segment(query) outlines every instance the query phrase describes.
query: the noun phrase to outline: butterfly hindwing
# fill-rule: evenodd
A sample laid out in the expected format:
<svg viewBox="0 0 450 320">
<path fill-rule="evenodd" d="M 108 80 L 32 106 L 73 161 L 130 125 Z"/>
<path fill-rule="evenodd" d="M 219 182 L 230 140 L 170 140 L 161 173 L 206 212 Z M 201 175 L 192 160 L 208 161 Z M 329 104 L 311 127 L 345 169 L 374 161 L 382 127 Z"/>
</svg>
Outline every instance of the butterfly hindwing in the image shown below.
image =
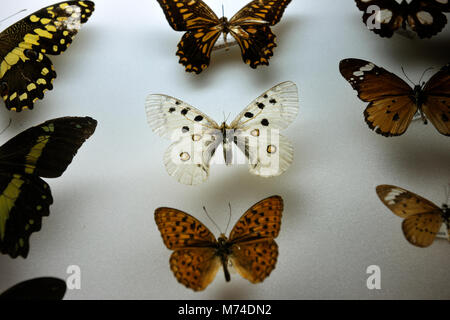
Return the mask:
<svg viewBox="0 0 450 320">
<path fill-rule="evenodd" d="M 35 101 L 43 98 L 45 91 L 53 89 L 52 82 L 56 76 L 53 65 L 45 54 L 57 55 L 65 51 L 72 42 L 73 38 L 77 33 L 82 23 L 86 22 L 94 10 L 94 3 L 90 1 L 65 1 L 42 9 L 26 17 L 8 28 L 0 34 L 0 93 L 5 102 L 6 107 L 11 110 L 20 112 L 24 109 L 32 109 Z"/>
<path fill-rule="evenodd" d="M 53 202 L 50 188 L 47 183 L 38 177 L 33 175 L 5 173 L 1 172 L 0 177 L 0 250 L 2 254 L 7 254 L 14 258 L 21 256 L 26 258 L 29 251 L 29 238 L 32 233 L 41 230 L 41 225 L 42 217 L 49 215 L 49 207 Z"/>
<path fill-rule="evenodd" d="M 196 248 L 180 249 L 173 252 L 170 258 L 170 267 L 177 280 L 188 288 L 190 288 L 195 291 L 200 291 L 205 289 L 214 279 L 221 265 L 221 262 L 219 258 L 216 254 L 214 248 L 204 248 L 198 247 Z"/>
<path fill-rule="evenodd" d="M 427 247 L 433 242 L 443 222 L 442 217 L 442 210 L 432 202 L 414 193 L 402 188 L 390 185 L 380 185 L 375 189 L 380 199 L 392 212 L 400 217 L 405 218 L 402 225 L 403 232 L 407 240 L 414 245 L 421 247 Z"/>
<path fill-rule="evenodd" d="M 54 278 L 47 277 L 43 278 L 38 278 L 25 281 L 15 285 L 4 292 L 0 294 L 0 300 L 7 301 L 51 301 L 62 300 L 66 292 L 67 287 L 65 280 Z"/>
<path fill-rule="evenodd" d="M 426 116 L 433 124 L 440 133 L 447 136 L 450 136 L 450 63 L 439 70 L 436 74 L 431 77 L 424 87 L 424 92 L 426 99 L 423 104 L 422 109 Z"/>
<path fill-rule="evenodd" d="M 371 129 L 384 136 L 398 136 L 405 132 L 418 109 L 413 99 L 414 94 L 412 88 L 404 81 L 394 74 L 368 61 L 357 59 L 345 59 L 340 62 L 340 71 L 342 75 L 358 93 L 358 97 L 363 101 L 370 102 L 364 113 L 366 122 Z"/>
</svg>

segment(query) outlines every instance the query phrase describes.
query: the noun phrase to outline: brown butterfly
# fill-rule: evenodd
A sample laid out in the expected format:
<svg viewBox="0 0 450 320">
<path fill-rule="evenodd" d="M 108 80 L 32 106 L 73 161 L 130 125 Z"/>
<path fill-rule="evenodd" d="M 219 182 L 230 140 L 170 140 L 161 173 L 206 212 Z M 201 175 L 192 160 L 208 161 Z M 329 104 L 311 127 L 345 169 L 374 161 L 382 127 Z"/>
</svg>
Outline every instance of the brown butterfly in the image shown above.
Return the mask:
<svg viewBox="0 0 450 320">
<path fill-rule="evenodd" d="M 287 6 L 292 0 L 253 0 L 245 6 L 229 20 L 225 17 L 220 18 L 201 0 L 158 0 L 171 27 L 177 31 L 186 31 L 178 45 L 178 50 L 176 55 L 180 57 L 179 62 L 184 65 L 187 72 L 200 73 L 209 66 L 211 52 L 220 35 L 223 34 L 225 42 L 229 32 L 236 40 L 240 47 L 244 62 L 254 69 L 260 65 L 269 65 L 268 61 L 273 54 L 273 50 L 276 46 L 275 37 L 270 28 L 279 22 Z"/>
<path fill-rule="evenodd" d="M 447 204 L 440 208 L 430 201 L 420 196 L 402 188 L 390 185 L 380 185 L 376 187 L 376 191 L 381 201 L 394 213 L 404 219 L 402 226 L 403 232 L 407 240 L 412 244 L 419 247 L 427 247 L 432 244 L 443 223 L 447 225 L 448 235 L 450 232 L 450 210 Z M 450 235 L 448 240 L 450 241 Z"/>
<path fill-rule="evenodd" d="M 413 88 L 394 74 L 367 61 L 358 59 L 345 59 L 340 62 L 340 71 L 342 75 L 358 93 L 358 97 L 365 102 L 370 102 L 364 113 L 366 123 L 377 133 L 387 137 L 403 135 L 417 112 L 421 115 L 423 121 L 426 125 L 428 118 L 442 135 L 450 136 L 450 64 L 443 67 L 426 82 Z"/>
<path fill-rule="evenodd" d="M 206 226 L 192 216 L 179 210 L 170 208 L 159 208 L 155 210 L 155 220 L 167 249 L 174 250 L 170 259 L 170 267 L 179 282 L 194 291 L 204 290 L 213 280 L 221 265 L 223 266 L 226 281 L 230 281 L 228 266 L 229 261 L 241 276 L 253 283 L 261 282 L 270 275 L 276 264 L 278 253 L 278 247 L 274 239 L 279 235 L 283 205 L 283 199 L 279 196 L 272 196 L 257 203 L 247 210 L 235 225 L 228 239 L 223 233 L 217 240 Z"/>
<path fill-rule="evenodd" d="M 409 27 L 421 38 L 429 38 L 435 35 L 441 31 L 447 23 L 447 19 L 444 12 L 450 12 L 450 3 L 446 0 L 400 0 L 355 0 L 359 9 L 364 12 L 363 21 L 372 31 L 383 37 L 392 37 L 395 31 L 401 28 L 406 29 Z"/>
</svg>

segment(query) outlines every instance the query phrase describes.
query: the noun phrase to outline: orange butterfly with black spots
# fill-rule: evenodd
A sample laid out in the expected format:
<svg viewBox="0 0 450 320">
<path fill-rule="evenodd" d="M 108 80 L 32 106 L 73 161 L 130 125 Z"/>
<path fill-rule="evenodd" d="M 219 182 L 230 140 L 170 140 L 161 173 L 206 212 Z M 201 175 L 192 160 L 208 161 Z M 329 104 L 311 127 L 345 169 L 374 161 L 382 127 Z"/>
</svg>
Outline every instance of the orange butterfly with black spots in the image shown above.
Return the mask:
<svg viewBox="0 0 450 320">
<path fill-rule="evenodd" d="M 270 27 L 278 23 L 291 0 L 253 0 L 245 6 L 229 20 L 225 16 L 219 19 L 209 6 L 201 0 L 158 0 L 171 27 L 177 31 L 186 31 L 179 44 L 176 55 L 180 57 L 179 62 L 184 65 L 187 72 L 200 73 L 209 66 L 211 53 L 214 45 L 222 33 L 225 41 L 228 33 L 235 38 L 240 47 L 244 62 L 254 69 L 261 65 L 269 65 L 268 61 L 273 54 L 273 50 L 276 46 L 275 40 L 276 36 L 272 32 Z"/>
<path fill-rule="evenodd" d="M 450 64 L 443 67 L 426 82 L 413 88 L 396 75 L 368 61 L 357 59 L 345 59 L 340 62 L 340 71 L 342 75 L 358 93 L 358 97 L 363 101 L 369 103 L 364 113 L 365 120 L 369 127 L 377 133 L 387 137 L 398 136 L 404 134 L 416 113 L 420 114 L 424 123 L 428 120 L 433 124 L 440 133 L 446 136 L 450 136 Z"/>
<path fill-rule="evenodd" d="M 376 187 L 376 191 L 381 201 L 396 215 L 404 219 L 402 224 L 402 228 L 405 238 L 412 244 L 418 247 L 427 247 L 431 245 L 436 237 L 444 222 L 447 227 L 447 232 L 450 242 L 450 210 L 448 205 L 444 205 L 440 208 L 430 201 L 420 196 L 402 188 L 390 185 L 380 185 Z"/>
<path fill-rule="evenodd" d="M 155 210 L 155 220 L 167 248 L 174 251 L 170 258 L 170 267 L 179 282 L 194 291 L 202 291 L 214 280 L 215 276 L 221 265 L 224 270 L 226 281 L 230 281 L 230 274 L 228 269 L 229 261 L 241 276 L 253 283 L 261 282 L 270 275 L 276 264 L 278 255 L 278 247 L 274 239 L 279 235 L 283 205 L 283 199 L 279 196 L 272 196 L 257 203 L 247 210 L 234 226 L 228 238 L 223 234 L 217 239 L 205 225 L 191 215 L 176 209 L 168 208 L 159 208 Z"/>
</svg>

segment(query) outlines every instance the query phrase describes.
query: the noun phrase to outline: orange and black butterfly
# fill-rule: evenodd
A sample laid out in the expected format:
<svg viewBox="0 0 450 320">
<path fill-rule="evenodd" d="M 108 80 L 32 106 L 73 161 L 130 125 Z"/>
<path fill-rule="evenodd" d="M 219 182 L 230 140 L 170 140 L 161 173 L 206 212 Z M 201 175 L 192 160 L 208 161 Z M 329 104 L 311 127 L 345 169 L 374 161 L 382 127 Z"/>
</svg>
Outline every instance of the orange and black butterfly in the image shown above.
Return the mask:
<svg viewBox="0 0 450 320">
<path fill-rule="evenodd" d="M 406 239 L 412 244 L 419 247 L 427 247 L 432 244 L 444 222 L 447 228 L 447 232 L 450 242 L 450 210 L 448 205 L 443 205 L 442 209 L 430 201 L 420 196 L 402 188 L 390 185 L 380 185 L 376 187 L 376 191 L 381 201 L 394 213 L 398 216 L 404 219 L 402 225 L 403 232 Z"/>
<path fill-rule="evenodd" d="M 363 101 L 369 103 L 364 113 L 366 123 L 377 133 L 387 137 L 403 135 L 414 117 L 418 112 L 426 125 L 428 118 L 440 133 L 446 136 L 450 136 L 450 64 L 443 67 L 436 73 L 427 82 L 412 88 L 404 81 L 394 74 L 368 61 L 357 59 L 345 59 L 340 62 L 340 71 L 342 75 L 358 93 L 358 97 Z"/>
<path fill-rule="evenodd" d="M 214 46 L 220 35 L 223 34 L 225 41 L 228 33 L 235 38 L 240 47 L 244 62 L 254 69 L 260 65 L 269 65 L 268 61 L 273 54 L 273 50 L 276 46 L 275 37 L 270 28 L 279 22 L 286 8 L 291 0 L 253 0 L 245 6 L 229 20 L 225 16 L 219 19 L 209 6 L 201 0 L 158 0 L 171 27 L 177 31 L 186 31 L 179 44 L 176 55 L 180 57 L 179 62 L 184 65 L 187 72 L 200 73 L 209 66 L 211 53 Z"/>
<path fill-rule="evenodd" d="M 448 22 L 444 12 L 450 12 L 450 3 L 446 0 L 355 0 L 359 9 L 364 12 L 363 21 L 369 28 L 369 29 L 383 37 L 392 37 L 395 31 L 401 28 L 405 29 L 410 28 L 417 33 L 420 38 L 429 38 L 435 35 L 441 31 Z"/>
<path fill-rule="evenodd" d="M 53 201 L 50 186 L 40 177 L 53 178 L 61 176 L 72 161 L 78 150 L 83 144 L 94 132 L 98 122 L 90 117 L 65 117 L 47 121 L 39 125 L 26 130 L 11 139 L 0 147 L 0 253 L 9 255 L 13 258 L 20 256 L 26 258 L 29 251 L 29 238 L 33 232 L 39 231 L 41 227 L 42 217 L 49 215 L 49 208 Z"/>
<path fill-rule="evenodd" d="M 278 246 L 274 240 L 279 234 L 284 201 L 278 196 L 272 196 L 257 203 L 247 210 L 235 225 L 228 238 L 223 233 L 217 240 L 205 225 L 190 215 L 177 209 L 167 208 L 158 208 L 155 212 L 155 220 L 167 249 L 174 250 L 170 259 L 170 267 L 178 281 L 187 287 L 196 291 L 204 290 L 214 279 L 221 265 L 224 270 L 226 282 L 231 280 L 228 268 L 229 262 L 241 276 L 253 283 L 261 282 L 270 275 L 276 264 L 278 253 Z"/>
<path fill-rule="evenodd" d="M 67 1 L 52 5 L 37 11 L 19 21 L 0 33 L 0 94 L 4 101 L 7 109 L 19 112 L 26 109 L 33 109 L 35 102 L 39 99 L 43 99 L 45 91 L 53 89 L 53 80 L 57 77 L 52 63 L 46 55 L 59 55 L 67 49 L 80 28 L 81 24 L 86 22 L 94 10 L 94 3 L 90 1 Z"/>
</svg>

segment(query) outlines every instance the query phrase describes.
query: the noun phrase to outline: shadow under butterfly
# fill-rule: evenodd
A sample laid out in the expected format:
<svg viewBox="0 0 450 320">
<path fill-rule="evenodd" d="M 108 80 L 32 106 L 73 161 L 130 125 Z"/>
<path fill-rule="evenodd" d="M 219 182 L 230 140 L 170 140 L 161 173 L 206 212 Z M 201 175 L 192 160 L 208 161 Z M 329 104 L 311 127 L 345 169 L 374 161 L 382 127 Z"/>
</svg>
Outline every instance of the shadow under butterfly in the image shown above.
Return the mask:
<svg viewBox="0 0 450 320">
<path fill-rule="evenodd" d="M 431 245 L 440 231 L 443 224 L 447 226 L 447 237 L 450 242 L 450 209 L 446 203 L 441 208 L 430 201 L 420 196 L 402 188 L 390 185 L 378 185 L 376 189 L 377 194 L 382 202 L 395 214 L 403 219 L 402 228 L 405 238 L 413 245 L 419 247 L 427 247 Z"/>
<path fill-rule="evenodd" d="M 0 294 L 0 301 L 9 301 L 13 300 L 22 301 L 28 300 L 35 301 L 45 301 L 62 300 L 66 292 L 66 284 L 64 280 L 56 278 L 48 277 L 43 277 L 22 282 L 10 288 L 4 292 Z"/>
<path fill-rule="evenodd" d="M 214 279 L 221 265 L 223 268 L 226 281 L 230 281 L 229 264 L 243 277 L 252 283 L 259 283 L 269 276 L 276 266 L 278 254 L 278 246 L 274 239 L 278 236 L 280 230 L 283 207 L 283 199 L 279 196 L 271 196 L 255 204 L 245 212 L 232 229 L 228 238 L 223 234 L 217 239 L 205 225 L 192 216 L 182 211 L 171 208 L 159 208 L 155 210 L 155 221 L 167 248 L 173 251 L 170 260 L 170 267 L 178 282 L 195 291 L 204 290 Z"/>
<path fill-rule="evenodd" d="M 450 12 L 450 3 L 446 0 L 366 0 L 355 0 L 358 8 L 364 12 L 363 19 L 364 24 L 372 31 L 382 37 L 392 37 L 394 32 L 411 30 L 421 38 L 430 38 L 442 31 L 447 22 L 446 12 Z"/>
<path fill-rule="evenodd" d="M 32 233 L 41 230 L 42 217 L 49 215 L 49 208 L 53 201 L 50 186 L 40 177 L 53 178 L 60 177 L 72 161 L 78 150 L 82 145 L 94 132 L 98 122 L 90 117 L 64 117 L 47 121 L 39 125 L 26 130 L 11 139 L 0 147 L 0 253 L 9 255 L 13 258 L 20 256 L 26 258 L 29 251 L 29 238 Z"/>
<path fill-rule="evenodd" d="M 275 42 L 276 37 L 272 32 L 270 27 L 275 25 L 280 21 L 285 9 L 292 0 L 255 0 L 250 2 L 245 6 L 229 20 L 225 16 L 219 19 L 209 6 L 201 0 L 158 0 L 171 27 L 176 31 L 186 31 L 179 43 L 176 55 L 180 58 L 179 63 L 185 66 L 186 72 L 192 72 L 199 74 L 209 66 L 211 53 L 219 37 L 223 34 L 225 46 L 227 34 L 231 34 L 240 46 L 243 61 L 254 69 L 261 65 L 269 65 L 268 61 L 273 55 L 273 50 L 277 46 Z"/>
<path fill-rule="evenodd" d="M 45 91 L 53 89 L 53 81 L 57 76 L 53 65 L 47 55 L 58 55 L 64 52 L 71 44 L 81 25 L 87 21 L 94 11 L 94 3 L 90 1 L 65 1 L 47 7 L 37 11 L 12 25 L 0 33 L 0 95 L 3 99 L 8 110 L 19 112 L 23 110 L 34 108 L 34 103 L 39 99 L 43 99 Z"/>
<path fill-rule="evenodd" d="M 387 137 L 403 135 L 416 114 L 418 112 L 426 125 L 429 120 L 440 133 L 446 136 L 450 136 L 450 64 L 443 67 L 425 83 L 417 85 L 412 88 L 403 80 L 394 74 L 368 61 L 357 59 L 345 59 L 340 62 L 339 68 L 342 75 L 358 93 L 358 97 L 363 101 L 369 103 L 364 113 L 365 120 L 369 127 L 377 133 Z"/>
</svg>

